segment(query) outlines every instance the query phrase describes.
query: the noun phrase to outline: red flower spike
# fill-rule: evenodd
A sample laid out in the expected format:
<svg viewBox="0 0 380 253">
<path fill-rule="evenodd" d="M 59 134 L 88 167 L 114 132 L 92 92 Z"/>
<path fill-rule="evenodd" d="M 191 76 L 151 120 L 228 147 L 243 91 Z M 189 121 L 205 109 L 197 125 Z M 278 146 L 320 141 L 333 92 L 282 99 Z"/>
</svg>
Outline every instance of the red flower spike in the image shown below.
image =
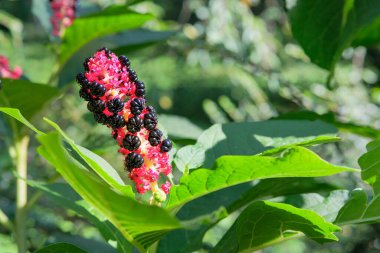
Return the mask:
<svg viewBox="0 0 380 253">
<path fill-rule="evenodd" d="M 96 121 L 103 124 L 112 129 L 112 135 L 120 147 L 119 152 L 123 155 L 124 159 L 125 168 L 128 173 L 129 178 L 134 181 L 138 193 L 143 194 L 147 192 L 152 192 L 152 195 L 156 202 L 162 202 L 166 200 L 166 195 L 169 193 L 171 185 L 168 180 L 162 184 L 158 182 L 161 175 L 171 177 L 172 170 L 168 153 L 171 148 L 171 143 L 169 139 L 163 139 L 161 131 L 156 128 L 157 118 L 154 108 L 150 106 L 146 106 L 145 93 L 145 84 L 138 80 L 137 74 L 131 69 L 129 59 L 124 56 L 118 57 L 108 49 L 104 48 L 99 50 L 91 57 L 87 59 L 84 63 L 85 72 L 77 75 L 77 82 L 81 85 L 80 96 L 90 102 L 88 107 L 93 114 Z M 99 107 L 103 110 L 99 112 Z"/>
<path fill-rule="evenodd" d="M 53 35 L 56 36 L 61 37 L 63 34 L 64 30 L 72 24 L 75 18 L 76 2 L 76 0 L 50 0 L 50 6 L 53 12 L 53 14 L 51 18 L 50 19 L 52 26 L 53 30 L 52 31 Z"/>
<path fill-rule="evenodd" d="M 21 68 L 17 66 L 12 70 L 11 69 L 9 65 L 9 60 L 5 57 L 1 55 L 0 56 L 0 77 L 13 79 L 17 79 L 21 77 L 22 73 L 22 69 Z"/>
</svg>

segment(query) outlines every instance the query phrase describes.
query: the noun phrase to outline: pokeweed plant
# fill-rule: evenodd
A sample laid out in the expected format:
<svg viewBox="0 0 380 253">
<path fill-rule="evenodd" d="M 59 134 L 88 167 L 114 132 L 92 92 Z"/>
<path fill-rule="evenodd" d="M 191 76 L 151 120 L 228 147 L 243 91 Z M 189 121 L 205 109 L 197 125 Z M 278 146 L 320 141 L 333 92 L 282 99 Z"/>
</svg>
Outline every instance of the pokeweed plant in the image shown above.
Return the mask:
<svg viewBox="0 0 380 253">
<path fill-rule="evenodd" d="M 77 144 L 52 121 L 44 120 L 56 130 L 46 133 L 38 129 L 31 122 L 47 102 L 60 93 L 58 89 L 47 85 L 37 84 L 22 80 L 3 79 L 3 87 L 0 95 L 1 111 L 11 117 L 7 118 L 13 134 L 9 147 L 15 163 L 18 189 L 17 198 L 16 227 L 9 223 L 9 229 L 15 229 L 19 252 L 26 252 L 25 233 L 25 218 L 27 206 L 26 183 L 43 192 L 59 205 L 72 210 L 96 226 L 102 236 L 120 252 L 192 252 L 198 250 L 206 250 L 212 252 L 250 252 L 302 235 L 321 243 L 336 241 L 340 226 L 351 224 L 372 223 L 379 221 L 378 184 L 379 141 L 368 144 L 368 152 L 358 160 L 362 170 L 362 179 L 373 187 L 373 198 L 361 189 L 354 190 L 350 196 L 335 191 L 335 186 L 313 179 L 343 172 L 355 172 L 355 169 L 329 164 L 306 147 L 340 140 L 336 135 L 336 129 L 327 123 L 303 120 L 276 120 L 215 125 L 203 132 L 194 145 L 183 147 L 176 152 L 173 165 L 168 153 L 173 145 L 157 127 L 158 120 L 154 108 L 145 105 L 145 84 L 138 79 L 127 57 L 118 57 L 107 49 L 101 49 L 84 62 L 85 72 L 76 77 L 81 86 L 80 96 L 88 102 L 88 108 L 94 115 L 96 121 L 108 126 L 119 147 L 125 161 L 125 172 L 134 183 L 123 180 L 115 168 L 102 158 L 84 147 Z M 136 13 L 123 6 L 112 6 L 98 13 L 74 19 L 76 1 L 65 1 L 53 0 L 51 6 L 56 15 L 52 18 L 53 34 L 60 38 L 56 48 L 56 66 L 52 71 L 49 84 L 54 84 L 61 75 L 64 66 L 73 55 L 88 42 L 106 35 L 140 27 L 147 21 L 153 19 L 152 15 Z M 310 47 L 311 42 L 302 32 L 315 32 L 319 29 L 298 29 L 311 24 L 298 17 L 308 13 L 303 9 L 310 9 L 307 1 L 298 1 L 289 14 L 294 35 L 314 62 L 325 68 L 332 70 L 342 50 L 349 44 L 362 37 L 363 28 L 374 20 L 372 15 L 364 22 L 352 27 L 353 18 L 363 3 L 358 0 L 353 4 L 335 6 L 344 17 L 328 29 L 347 29 L 337 44 L 324 39 L 335 48 L 324 47 L 323 52 L 314 57 L 314 53 L 323 43 Z M 27 127 L 34 131 L 40 144 L 38 151 L 62 176 L 68 184 L 42 182 L 27 180 L 27 150 L 29 139 Z M 326 191 L 332 193 L 318 206 L 299 208 L 270 198 L 305 193 L 319 193 Z M 204 235 L 225 220 L 230 220 L 230 225 L 213 246 L 203 244 Z M 65 243 L 58 243 L 41 249 L 36 252 L 85 252 L 77 246 Z M 2 78 L 19 78 L 21 73 L 20 69 L 10 70 L 7 61 L 1 61 L 8 71 L 0 68 Z M 334 203 L 333 207 L 328 213 L 321 211 L 328 203 Z M 378 6 L 377 1 L 368 1 L 367 9 L 377 9 L 370 6 Z M 316 10 L 325 8 L 324 4 L 316 3 Z M 171 168 L 172 164 L 177 175 L 172 178 Z M 149 198 L 140 197 L 148 192 Z M 331 58 L 318 59 L 327 55 Z"/>
<path fill-rule="evenodd" d="M 259 123 L 236 123 L 214 126 L 204 132 L 194 146 L 185 146 L 177 152 L 176 165 L 185 173 L 173 180 L 168 152 L 172 145 L 157 128 L 158 119 L 153 108 L 145 105 L 145 84 L 139 80 L 126 56 L 117 56 L 106 48 L 102 48 L 84 62 L 85 72 L 77 75 L 77 81 L 81 86 L 79 94 L 87 103 L 88 109 L 94 113 L 95 120 L 111 129 L 111 136 L 115 139 L 124 158 L 125 170 L 134 183 L 134 187 L 121 179 L 116 169 L 91 151 L 78 145 L 53 122 L 45 119 L 56 131 L 45 133 L 37 129 L 16 108 L 0 108 L 4 112 L 35 131 L 40 144 L 38 151 L 63 177 L 79 195 L 85 205 L 97 209 L 96 213 L 82 210 L 78 205 L 78 199 L 72 200 L 48 184 L 31 181 L 31 185 L 55 197 L 56 202 L 70 208 L 97 226 L 106 240 L 116 241 L 119 252 L 133 252 L 135 248 L 142 252 L 190 252 L 202 248 L 202 237 L 220 221 L 232 215 L 237 215 L 236 220 L 209 252 L 251 252 L 303 234 L 316 242 L 323 243 L 339 240 L 334 233 L 340 231 L 338 224 L 347 224 L 347 214 L 356 198 L 344 199 L 334 212 L 322 215 L 315 211 L 262 199 L 291 194 L 292 183 L 275 189 L 277 179 L 283 184 L 295 178 L 299 181 L 309 180 L 306 185 L 297 188 L 296 193 L 319 192 L 321 185 L 311 178 L 329 176 L 343 172 L 355 172 L 355 169 L 328 163 L 305 147 L 338 140 L 335 128 L 325 123 L 317 122 L 277 120 Z M 183 220 L 183 210 L 203 199 L 209 203 L 207 213 L 194 211 Z M 36 252 L 55 252 L 68 247 L 74 252 L 83 252 L 79 247 L 63 244 L 50 245 Z M 255 180 L 262 180 L 258 185 L 246 185 L 240 192 L 233 188 Z M 243 141 L 235 136 L 238 130 L 249 146 L 237 145 Z M 138 195 L 152 191 L 151 198 L 147 200 Z M 159 175 L 168 176 L 174 183 L 173 187 Z M 359 211 L 358 217 L 368 219 L 366 211 Z M 218 202 L 220 193 L 227 197 L 227 201 Z M 372 178 L 378 171 L 372 169 L 369 174 Z M 372 212 L 368 215 L 375 220 L 377 216 Z M 272 131 L 281 127 L 280 132 Z"/>
</svg>

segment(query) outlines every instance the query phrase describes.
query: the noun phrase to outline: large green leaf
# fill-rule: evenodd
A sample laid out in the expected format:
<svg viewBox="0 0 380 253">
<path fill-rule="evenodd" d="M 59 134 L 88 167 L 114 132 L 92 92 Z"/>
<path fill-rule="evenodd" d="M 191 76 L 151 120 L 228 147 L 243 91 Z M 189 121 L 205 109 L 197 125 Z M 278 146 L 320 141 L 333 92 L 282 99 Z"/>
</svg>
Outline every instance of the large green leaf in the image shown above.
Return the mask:
<svg viewBox="0 0 380 253">
<path fill-rule="evenodd" d="M 49 184 L 28 180 L 28 184 L 36 189 L 40 190 L 44 193 L 56 204 L 61 206 L 72 210 L 79 215 L 85 218 L 95 226 L 96 226 L 106 241 L 112 240 L 118 243 L 119 252 L 124 253 L 129 253 L 133 252 L 133 247 L 124 237 L 110 222 L 106 220 L 103 216 L 99 217 L 100 214 L 97 212 L 92 213 L 93 208 L 90 207 L 68 184 L 64 183 L 55 183 Z"/>
<path fill-rule="evenodd" d="M 3 87 L 0 91 L 0 106 L 17 108 L 23 110 L 23 114 L 26 119 L 29 120 L 37 113 L 41 110 L 46 103 L 54 97 L 58 95 L 58 89 L 47 85 L 39 84 L 34 83 L 22 80 L 1 79 L 3 83 Z"/>
<path fill-rule="evenodd" d="M 262 180 L 253 186 L 249 183 L 243 184 L 218 191 L 197 199 L 188 203 L 178 212 L 177 216 L 181 219 L 185 220 L 211 213 L 219 207 L 225 207 L 228 213 L 232 213 L 256 200 L 281 196 L 313 192 L 328 192 L 338 187 L 322 182 L 318 182 L 315 178 L 276 178 L 274 179 L 266 179 Z M 172 232 L 159 241 L 157 250 L 159 253 L 163 252 L 168 253 L 184 253 L 193 252 L 200 249 L 203 245 L 202 241 L 204 236 L 207 231 L 221 220 L 216 220 L 212 223 L 206 223 L 196 229 L 190 229 L 175 231 Z"/>
<path fill-rule="evenodd" d="M 72 244 L 66 243 L 54 243 L 56 244 L 52 244 L 45 247 L 34 252 L 37 253 L 85 253 L 87 252 L 83 250 Z"/>
<path fill-rule="evenodd" d="M 283 240 L 291 236 L 302 233 L 308 237 L 320 243 L 339 240 L 333 233 L 341 230 L 340 228 L 326 221 L 313 211 L 300 209 L 287 204 L 277 203 L 273 203 L 265 201 L 259 201 L 250 205 L 243 211 L 235 222 L 211 252 L 216 253 L 221 252 L 225 253 L 248 252 L 252 252 Z"/>
<path fill-rule="evenodd" d="M 198 139 L 196 144 L 191 146 L 186 146 L 178 151 L 174 160 L 179 170 L 185 171 L 202 166 L 207 167 L 211 167 L 216 159 L 223 155 L 253 155 L 267 151 L 272 153 L 280 151 L 285 148 L 296 145 L 306 146 L 339 140 L 336 136 L 337 130 L 335 127 L 327 123 L 319 121 L 295 120 L 276 120 L 274 121 L 253 122 L 218 124 L 214 125 L 205 131 Z M 279 148 L 274 151 L 273 148 Z"/>
<path fill-rule="evenodd" d="M 344 49 L 350 45 L 357 35 L 356 45 L 361 41 L 365 42 L 364 33 L 363 31 L 377 22 L 380 14 L 380 2 L 377 0 L 321 0 L 317 1 L 311 0 L 297 0 L 290 10 L 289 15 L 293 34 L 313 63 L 331 71 L 335 64 L 339 59 Z"/>
<path fill-rule="evenodd" d="M 373 189 L 373 198 L 368 202 L 369 198 L 364 190 L 358 189 L 352 190 L 350 199 L 340 211 L 338 216 L 334 223 L 343 225 L 348 224 L 380 222 L 380 150 L 380 140 L 375 140 L 367 145 L 367 152 L 359 158 L 359 164 L 362 170 L 362 179 L 372 185 Z"/>
<path fill-rule="evenodd" d="M 92 15 L 75 19 L 73 24 L 66 30 L 63 39 L 60 50 L 59 61 L 62 66 L 63 64 L 80 48 L 92 40 L 103 36 L 113 34 L 122 31 L 139 27 L 143 25 L 147 21 L 153 18 L 151 15 L 135 13 L 131 11 L 125 6 L 112 6 L 95 15 Z"/>
<path fill-rule="evenodd" d="M 172 187 L 168 205 L 168 207 L 173 207 L 184 204 L 191 200 L 220 189 L 229 187 L 238 184 L 258 179 L 271 178 L 298 177 L 316 177 L 327 176 L 346 171 L 357 171 L 354 169 L 330 164 L 323 160 L 310 150 L 302 147 L 293 147 L 282 153 L 280 157 L 252 156 L 224 156 L 217 159 L 213 169 L 198 169 L 193 171 L 188 175 L 183 176 L 180 181 L 180 184 Z"/>
<path fill-rule="evenodd" d="M 127 196 L 134 197 L 134 194 L 130 185 L 126 186 L 116 170 L 106 161 L 101 157 L 97 155 L 89 150 L 76 144 L 72 139 L 67 136 L 57 124 L 45 118 L 44 120 L 56 129 L 64 138 L 70 145 L 91 168 L 107 183 L 114 189 Z"/>
<path fill-rule="evenodd" d="M 41 145 L 38 149 L 38 152 L 53 165 L 56 169 L 84 200 L 100 211 L 127 239 L 141 251 L 145 251 L 149 246 L 169 231 L 175 229 L 180 228 L 179 222 L 168 214 L 164 209 L 156 206 L 149 206 L 139 203 L 133 199 L 119 194 L 110 189 L 107 185 L 95 178 L 92 174 L 88 173 L 80 163 L 70 156 L 63 147 L 58 133 L 50 133 L 45 135 L 41 135 L 37 137 Z"/>
</svg>

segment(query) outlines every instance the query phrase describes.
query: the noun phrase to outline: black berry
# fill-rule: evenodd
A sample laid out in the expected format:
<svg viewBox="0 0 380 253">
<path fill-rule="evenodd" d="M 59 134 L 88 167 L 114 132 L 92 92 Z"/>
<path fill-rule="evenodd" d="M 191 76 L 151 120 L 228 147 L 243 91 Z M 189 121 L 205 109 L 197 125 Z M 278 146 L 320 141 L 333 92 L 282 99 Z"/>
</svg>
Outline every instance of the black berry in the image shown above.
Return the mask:
<svg viewBox="0 0 380 253">
<path fill-rule="evenodd" d="M 122 65 L 126 67 L 129 67 L 130 65 L 130 61 L 126 56 L 122 55 L 120 57 L 119 55 L 119 60 Z"/>
<path fill-rule="evenodd" d="M 105 103 L 103 101 L 99 100 L 91 100 L 87 105 L 88 110 L 95 113 L 101 113 L 105 108 Z"/>
<path fill-rule="evenodd" d="M 130 152 L 125 158 L 125 167 L 126 167 L 128 171 L 130 171 L 134 168 L 138 168 L 142 166 L 144 162 L 144 160 L 142 156 L 141 155 L 134 152 Z"/>
<path fill-rule="evenodd" d="M 150 143 L 152 146 L 156 146 L 160 144 L 162 135 L 163 135 L 161 131 L 159 129 L 156 129 L 152 130 L 149 134 L 149 135 L 148 139 Z"/>
<path fill-rule="evenodd" d="M 136 81 L 135 85 L 136 87 L 136 89 L 135 94 L 139 97 L 143 97 L 145 93 L 145 87 L 144 83 L 140 81 Z"/>
<path fill-rule="evenodd" d="M 136 136 L 129 134 L 128 134 L 124 137 L 123 142 L 123 147 L 131 151 L 136 150 L 140 147 L 141 143 L 140 139 Z"/>
<path fill-rule="evenodd" d="M 108 124 L 114 129 L 120 128 L 125 126 L 126 123 L 123 116 L 117 114 L 112 116 L 108 118 Z"/>
<path fill-rule="evenodd" d="M 141 113 L 144 109 L 144 100 L 142 99 L 136 98 L 132 100 L 130 104 L 130 109 L 132 113 L 132 114 L 137 115 L 141 114 Z"/>
<path fill-rule="evenodd" d="M 115 113 L 116 113 L 120 111 L 124 108 L 124 102 L 119 98 L 113 98 L 115 99 L 111 99 L 107 104 L 107 107 L 110 112 Z"/>
<path fill-rule="evenodd" d="M 105 124 L 103 125 L 107 124 L 108 120 L 108 117 L 102 113 L 94 113 L 94 117 L 95 121 L 101 124 Z"/>
<path fill-rule="evenodd" d="M 105 94 L 106 90 L 106 88 L 102 85 L 98 83 L 94 82 L 93 82 L 90 87 L 91 94 L 97 97 L 101 97 Z"/>
<path fill-rule="evenodd" d="M 139 116 L 134 116 L 129 119 L 126 125 L 127 126 L 127 130 L 132 133 L 136 133 L 136 132 L 140 131 L 143 124 L 143 122 Z"/>
<path fill-rule="evenodd" d="M 145 114 L 144 119 L 144 127 L 148 130 L 153 130 L 156 126 L 158 122 L 157 116 L 154 114 L 150 112 L 150 113 Z"/>
<path fill-rule="evenodd" d="M 82 86 L 86 85 L 88 82 L 87 78 L 85 77 L 84 73 L 79 73 L 78 75 L 77 73 L 76 79 L 77 83 L 78 83 Z"/>
<path fill-rule="evenodd" d="M 147 106 L 148 113 L 149 112 L 153 114 L 156 115 L 156 112 L 153 106 Z"/>
<path fill-rule="evenodd" d="M 168 152 L 170 151 L 172 147 L 172 143 L 170 139 L 166 139 L 163 141 L 162 142 L 160 149 L 163 152 Z"/>
<path fill-rule="evenodd" d="M 86 58 L 83 64 L 85 70 L 88 71 L 89 71 L 89 67 L 88 64 L 90 60 L 90 58 Z"/>
<path fill-rule="evenodd" d="M 129 72 L 129 76 L 130 80 L 134 82 L 138 80 L 138 77 L 136 73 L 133 69 L 129 69 L 128 72 Z"/>
<path fill-rule="evenodd" d="M 88 93 L 86 88 L 82 87 L 81 87 L 79 91 L 79 93 L 80 97 L 87 101 L 91 101 L 92 100 L 92 96 Z"/>
</svg>

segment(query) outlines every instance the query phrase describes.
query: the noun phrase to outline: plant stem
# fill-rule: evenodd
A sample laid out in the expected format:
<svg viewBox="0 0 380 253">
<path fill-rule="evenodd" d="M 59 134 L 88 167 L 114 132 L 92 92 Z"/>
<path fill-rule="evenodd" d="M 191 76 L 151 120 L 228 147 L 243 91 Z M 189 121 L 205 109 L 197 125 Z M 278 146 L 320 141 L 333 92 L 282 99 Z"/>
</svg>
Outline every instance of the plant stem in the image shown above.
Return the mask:
<svg viewBox="0 0 380 253">
<path fill-rule="evenodd" d="M 28 150 L 29 136 L 26 135 L 17 140 L 15 149 L 16 153 L 16 159 L 17 181 L 16 206 L 16 217 L 15 221 L 16 227 L 16 238 L 18 249 L 18 253 L 25 253 L 27 249 L 26 246 L 26 216 L 27 194 L 27 181 L 26 183 L 27 175 L 27 154 Z"/>
</svg>

